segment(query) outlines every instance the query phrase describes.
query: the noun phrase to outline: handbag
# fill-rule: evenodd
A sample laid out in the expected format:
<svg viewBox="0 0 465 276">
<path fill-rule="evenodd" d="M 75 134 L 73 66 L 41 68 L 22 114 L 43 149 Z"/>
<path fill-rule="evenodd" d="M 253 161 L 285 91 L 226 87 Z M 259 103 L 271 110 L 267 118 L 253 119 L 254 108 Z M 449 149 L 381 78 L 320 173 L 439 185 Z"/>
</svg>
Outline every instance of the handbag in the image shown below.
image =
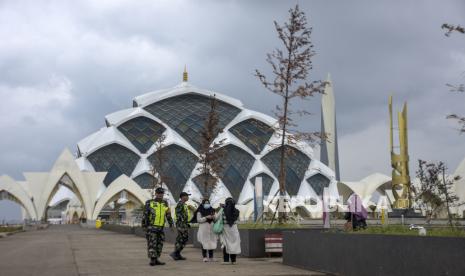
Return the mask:
<svg viewBox="0 0 465 276">
<path fill-rule="evenodd" d="M 224 229 L 223 214 L 223 209 L 221 209 L 219 213 L 219 219 L 214 223 L 213 228 L 213 232 L 218 235 L 222 233 Z"/>
</svg>

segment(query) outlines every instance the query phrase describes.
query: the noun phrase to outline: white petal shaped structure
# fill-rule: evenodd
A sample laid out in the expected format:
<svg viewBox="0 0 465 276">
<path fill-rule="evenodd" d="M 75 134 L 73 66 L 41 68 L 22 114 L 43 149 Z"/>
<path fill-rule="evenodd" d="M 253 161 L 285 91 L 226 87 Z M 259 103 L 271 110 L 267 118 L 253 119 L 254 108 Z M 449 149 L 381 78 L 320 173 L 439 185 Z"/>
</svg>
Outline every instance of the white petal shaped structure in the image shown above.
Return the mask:
<svg viewBox="0 0 465 276">
<path fill-rule="evenodd" d="M 35 220 L 37 219 L 37 214 L 35 208 L 31 199 L 28 194 L 15 180 L 8 176 L 4 175 L 0 177 L 0 199 L 7 199 L 15 202 L 20 204 L 24 210 L 26 210 L 28 218 Z"/>
<path fill-rule="evenodd" d="M 48 205 L 62 184 L 71 190 L 77 197 L 80 201 L 84 210 L 86 218 L 90 218 L 92 215 L 93 207 L 97 199 L 98 191 L 104 178 L 107 173 L 101 172 L 85 172 L 81 171 L 76 162 L 74 157 L 69 150 L 65 149 L 62 153 L 49 173 L 24 173 L 26 180 L 27 186 L 32 195 L 33 200 L 37 213 L 37 218 L 44 218 Z"/>
<path fill-rule="evenodd" d="M 144 204 L 150 197 L 149 192 L 140 188 L 140 186 L 131 179 L 125 175 L 121 175 L 114 181 L 110 185 L 101 196 L 94 209 L 92 217 L 93 221 L 97 219 L 100 213 L 105 206 L 116 198 L 118 198 L 119 194 L 124 191 L 128 192 L 128 196 L 124 202 L 120 201 L 117 203 L 123 204 L 130 200 L 137 200 L 139 204 Z"/>
</svg>

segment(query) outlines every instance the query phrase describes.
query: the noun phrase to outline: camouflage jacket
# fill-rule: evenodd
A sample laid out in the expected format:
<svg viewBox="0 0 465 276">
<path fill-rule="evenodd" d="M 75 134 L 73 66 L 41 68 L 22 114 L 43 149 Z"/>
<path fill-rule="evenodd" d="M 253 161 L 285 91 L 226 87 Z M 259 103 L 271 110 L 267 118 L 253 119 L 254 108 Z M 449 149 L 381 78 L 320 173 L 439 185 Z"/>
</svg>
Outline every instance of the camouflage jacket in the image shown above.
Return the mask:
<svg viewBox="0 0 465 276">
<path fill-rule="evenodd" d="M 186 229 L 190 227 L 189 222 L 189 212 L 186 204 L 181 201 L 179 201 L 176 206 L 175 208 L 176 226 L 178 228 L 182 229 Z"/>
</svg>

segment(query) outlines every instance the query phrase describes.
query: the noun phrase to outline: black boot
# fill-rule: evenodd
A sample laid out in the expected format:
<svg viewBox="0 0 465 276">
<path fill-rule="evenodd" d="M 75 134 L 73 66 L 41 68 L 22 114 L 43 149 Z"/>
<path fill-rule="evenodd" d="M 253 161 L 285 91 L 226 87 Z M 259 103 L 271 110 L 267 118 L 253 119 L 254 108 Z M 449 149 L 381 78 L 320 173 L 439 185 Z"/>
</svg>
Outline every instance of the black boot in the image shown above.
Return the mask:
<svg viewBox="0 0 465 276">
<path fill-rule="evenodd" d="M 150 260 L 150 264 L 149 262 L 150 266 L 155 266 L 157 261 L 157 259 L 155 258 L 151 258 Z"/>
<path fill-rule="evenodd" d="M 181 255 L 179 251 L 178 256 L 179 260 L 186 260 L 186 258 Z"/>
<path fill-rule="evenodd" d="M 165 263 L 160 261 L 157 259 L 156 258 L 155 265 L 165 265 Z"/>
<path fill-rule="evenodd" d="M 176 250 L 174 253 L 173 251 L 170 255 L 173 259 L 173 260 L 177 261 L 180 260 L 179 254 Z"/>
</svg>

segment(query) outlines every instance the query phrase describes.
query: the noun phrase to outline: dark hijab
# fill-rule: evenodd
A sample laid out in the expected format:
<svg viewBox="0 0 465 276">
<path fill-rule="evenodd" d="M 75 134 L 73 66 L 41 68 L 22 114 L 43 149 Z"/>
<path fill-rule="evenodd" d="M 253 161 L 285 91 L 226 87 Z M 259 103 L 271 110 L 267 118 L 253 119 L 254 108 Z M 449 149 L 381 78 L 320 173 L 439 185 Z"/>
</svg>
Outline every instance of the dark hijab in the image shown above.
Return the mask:
<svg viewBox="0 0 465 276">
<path fill-rule="evenodd" d="M 208 216 L 209 215 L 213 215 L 215 214 L 215 210 L 210 206 L 210 208 L 204 208 L 204 204 L 208 202 L 209 203 L 211 202 L 207 199 L 203 199 L 201 203 L 195 212 L 191 220 L 191 223 L 197 223 L 197 214 L 200 213 L 202 217 Z M 213 219 L 207 219 L 208 224 L 209 223 L 213 222 Z"/>
<path fill-rule="evenodd" d="M 227 198 L 225 202 L 224 211 L 225 218 L 226 222 L 229 226 L 231 226 L 236 222 L 239 217 L 239 210 L 235 208 L 235 201 L 231 198 Z"/>
</svg>

